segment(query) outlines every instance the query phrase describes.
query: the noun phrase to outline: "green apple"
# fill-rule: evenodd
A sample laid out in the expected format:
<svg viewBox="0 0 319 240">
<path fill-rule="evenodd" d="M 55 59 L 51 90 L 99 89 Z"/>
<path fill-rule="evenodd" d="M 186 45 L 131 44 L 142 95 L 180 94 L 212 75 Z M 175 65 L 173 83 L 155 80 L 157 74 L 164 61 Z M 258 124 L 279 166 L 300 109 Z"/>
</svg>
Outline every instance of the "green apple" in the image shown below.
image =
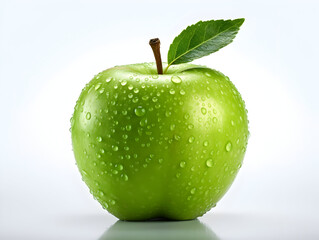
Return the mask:
<svg viewBox="0 0 319 240">
<path fill-rule="evenodd" d="M 190 64 L 172 65 L 165 74 L 159 75 L 156 70 L 156 65 L 152 63 L 143 63 L 110 68 L 96 75 L 83 90 L 76 104 L 71 124 L 73 149 L 77 164 L 83 179 L 96 199 L 112 214 L 122 220 L 142 220 L 160 217 L 177 220 L 193 219 L 202 215 L 215 206 L 231 185 L 242 164 L 247 144 L 248 130 L 247 112 L 240 94 L 228 77 L 217 71 L 209 68 Z"/>
</svg>

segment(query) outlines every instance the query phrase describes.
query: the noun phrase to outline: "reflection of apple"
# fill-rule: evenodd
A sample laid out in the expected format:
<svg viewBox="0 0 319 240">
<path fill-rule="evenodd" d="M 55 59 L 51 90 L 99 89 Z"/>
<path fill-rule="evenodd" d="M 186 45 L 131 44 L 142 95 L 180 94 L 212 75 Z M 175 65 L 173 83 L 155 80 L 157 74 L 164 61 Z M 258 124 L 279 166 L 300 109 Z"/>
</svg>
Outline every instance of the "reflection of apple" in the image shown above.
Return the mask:
<svg viewBox="0 0 319 240">
<path fill-rule="evenodd" d="M 165 75 L 157 75 L 155 64 L 147 63 L 114 67 L 98 74 L 83 90 L 77 102 L 72 120 L 71 132 L 75 157 L 83 179 L 102 206 L 115 216 L 123 220 L 140 220 L 158 217 L 180 220 L 192 219 L 202 215 L 213 207 L 229 188 L 241 166 L 247 144 L 248 122 L 244 103 L 238 91 L 227 77 L 215 70 L 190 64 L 182 64 L 171 66 Z"/>
<path fill-rule="evenodd" d="M 121 240 L 162 240 L 162 239 L 169 240 L 192 240 L 196 239 L 205 240 L 217 240 L 219 239 L 213 231 L 197 220 L 191 221 L 177 221 L 173 222 L 161 221 L 135 222 L 128 222 L 118 221 L 112 226 L 101 236 L 100 240 L 116 239 Z"/>
</svg>

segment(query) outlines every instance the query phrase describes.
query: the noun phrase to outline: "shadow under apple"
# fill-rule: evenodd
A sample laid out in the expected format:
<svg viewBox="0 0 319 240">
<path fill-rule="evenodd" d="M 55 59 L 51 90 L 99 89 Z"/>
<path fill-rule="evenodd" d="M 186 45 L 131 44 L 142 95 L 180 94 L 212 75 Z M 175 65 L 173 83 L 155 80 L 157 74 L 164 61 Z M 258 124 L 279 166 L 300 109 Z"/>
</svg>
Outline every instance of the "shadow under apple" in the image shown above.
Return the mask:
<svg viewBox="0 0 319 240">
<path fill-rule="evenodd" d="M 196 239 L 207 240 L 219 240 L 216 234 L 208 227 L 196 219 L 197 220 L 185 221 L 166 221 L 158 220 L 143 222 L 128 222 L 119 220 L 113 225 L 108 229 L 105 232 L 98 240 L 106 240 L 110 239 L 115 240 L 130 240 L 134 239 L 139 240 L 158 240 L 162 239 L 169 240 L 192 240 Z"/>
</svg>

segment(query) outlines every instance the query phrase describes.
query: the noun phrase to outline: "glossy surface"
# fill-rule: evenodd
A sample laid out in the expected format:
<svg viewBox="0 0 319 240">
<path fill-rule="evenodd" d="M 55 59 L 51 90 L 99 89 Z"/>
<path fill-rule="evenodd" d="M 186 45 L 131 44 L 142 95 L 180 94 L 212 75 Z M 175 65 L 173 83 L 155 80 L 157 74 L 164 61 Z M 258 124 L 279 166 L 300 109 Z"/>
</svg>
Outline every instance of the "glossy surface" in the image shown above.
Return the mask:
<svg viewBox="0 0 319 240">
<path fill-rule="evenodd" d="M 241 166 L 246 149 L 248 134 L 248 122 L 244 103 L 235 87 L 226 76 L 214 70 L 189 64 L 183 64 L 169 68 L 168 74 L 157 76 L 154 64 L 135 64 L 137 65 L 120 66 L 101 72 L 84 88 L 77 102 L 71 124 L 72 137 L 74 154 L 83 179 L 102 206 L 118 218 L 128 220 L 142 220 L 157 217 L 164 217 L 178 220 L 193 219 L 202 215 L 214 206 L 229 188 Z"/>
<path fill-rule="evenodd" d="M 28 239 L 38 240 L 42 239 L 85 240 L 106 240 L 110 239 L 115 240 L 142 240 L 146 239 L 151 240 L 169 239 L 180 240 L 218 240 L 241 239 L 253 240 L 258 239 L 264 240 L 275 239 L 287 239 L 291 240 L 300 239 L 309 239 L 314 240 L 319 238 L 319 232 L 317 228 L 317 224 L 319 220 L 318 216 L 292 214 L 286 215 L 271 213 L 272 214 L 227 213 L 218 213 L 208 214 L 198 220 L 184 221 L 168 221 L 132 222 L 118 221 L 113 217 L 107 214 L 86 215 L 84 214 L 80 215 L 74 214 L 70 215 L 56 214 L 42 214 L 36 211 L 32 216 L 29 214 L 20 214 L 20 218 L 12 218 L 6 214 L 6 221 L 0 218 L 0 238 L 5 240 L 10 239 Z"/>
</svg>

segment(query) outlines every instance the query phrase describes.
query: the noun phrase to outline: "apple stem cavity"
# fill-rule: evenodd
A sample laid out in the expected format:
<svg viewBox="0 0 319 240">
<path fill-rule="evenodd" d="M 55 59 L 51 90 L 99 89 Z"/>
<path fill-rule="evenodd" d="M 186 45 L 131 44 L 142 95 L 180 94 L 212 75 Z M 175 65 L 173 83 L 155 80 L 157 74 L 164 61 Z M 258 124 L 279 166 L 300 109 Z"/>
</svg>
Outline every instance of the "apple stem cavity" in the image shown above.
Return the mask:
<svg viewBox="0 0 319 240">
<path fill-rule="evenodd" d="M 158 74 L 163 74 L 163 70 L 161 57 L 160 48 L 160 42 L 159 38 L 152 38 L 154 39 L 150 39 L 149 43 L 153 51 L 157 67 L 157 70 Z"/>
</svg>

